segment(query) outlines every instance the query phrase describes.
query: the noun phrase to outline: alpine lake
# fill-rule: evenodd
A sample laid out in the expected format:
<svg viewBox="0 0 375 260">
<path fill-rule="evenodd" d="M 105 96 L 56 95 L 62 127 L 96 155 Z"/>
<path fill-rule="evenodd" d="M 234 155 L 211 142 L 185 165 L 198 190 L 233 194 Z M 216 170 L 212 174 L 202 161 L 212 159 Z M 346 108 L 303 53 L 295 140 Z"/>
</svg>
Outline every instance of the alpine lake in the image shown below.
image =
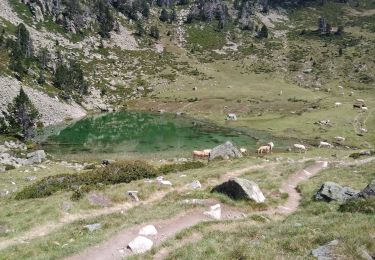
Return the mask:
<svg viewBox="0 0 375 260">
<path fill-rule="evenodd" d="M 219 126 L 213 123 L 194 119 L 186 116 L 164 113 L 130 112 L 126 111 L 88 116 L 80 120 L 64 126 L 47 127 L 37 135 L 36 139 L 44 150 L 55 157 L 63 159 L 87 160 L 116 159 L 167 159 L 185 157 L 191 157 L 192 151 L 197 150 L 210 149 L 227 141 L 231 141 L 239 147 L 245 147 L 251 152 L 255 151 L 257 145 L 276 139 L 266 134 L 248 129 L 236 129 L 229 126 Z M 280 141 L 285 145 L 287 140 Z"/>
</svg>

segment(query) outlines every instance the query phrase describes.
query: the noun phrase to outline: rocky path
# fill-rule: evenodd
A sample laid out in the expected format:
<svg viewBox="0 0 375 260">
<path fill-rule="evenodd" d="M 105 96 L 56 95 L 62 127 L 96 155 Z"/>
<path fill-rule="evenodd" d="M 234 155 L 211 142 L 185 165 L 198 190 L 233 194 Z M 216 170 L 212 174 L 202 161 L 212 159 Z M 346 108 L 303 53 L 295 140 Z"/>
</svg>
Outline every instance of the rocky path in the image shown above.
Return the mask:
<svg viewBox="0 0 375 260">
<path fill-rule="evenodd" d="M 184 229 L 191 227 L 201 222 L 209 220 L 207 216 L 204 214 L 202 209 L 196 209 L 186 212 L 183 215 L 179 215 L 170 219 L 152 222 L 129 228 L 123 230 L 109 240 L 98 245 L 87 249 L 79 254 L 68 258 L 69 260 L 92 259 L 98 259 L 102 260 L 109 259 L 119 259 L 133 254 L 130 250 L 126 248 L 127 244 L 137 236 L 140 228 L 149 224 L 154 224 L 158 231 L 158 235 L 151 237 L 155 247 L 159 245 L 164 241 L 173 236 Z M 260 212 L 256 212 L 256 214 L 265 214 L 271 217 L 276 216 L 284 216 L 293 213 L 298 207 L 301 197 L 296 189 L 297 185 L 313 176 L 329 164 L 325 161 L 317 161 L 315 164 L 297 172 L 282 183 L 281 191 L 289 194 L 287 201 L 282 205 L 275 208 Z M 246 215 L 235 209 L 224 206 L 222 209 L 222 220 L 235 219 L 239 219 Z M 254 166 L 226 173 L 225 178 L 237 176 L 252 169 Z M 158 256 L 167 256 L 169 252 L 164 252 Z"/>
</svg>

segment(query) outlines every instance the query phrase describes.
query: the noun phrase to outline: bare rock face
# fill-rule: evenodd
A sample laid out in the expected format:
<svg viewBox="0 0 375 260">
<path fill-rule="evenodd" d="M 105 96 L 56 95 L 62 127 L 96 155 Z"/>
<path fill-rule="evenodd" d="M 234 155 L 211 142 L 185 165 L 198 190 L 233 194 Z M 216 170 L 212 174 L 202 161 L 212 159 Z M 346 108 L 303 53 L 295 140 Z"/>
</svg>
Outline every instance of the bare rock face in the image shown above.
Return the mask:
<svg viewBox="0 0 375 260">
<path fill-rule="evenodd" d="M 38 150 L 34 152 L 32 152 L 27 154 L 28 162 L 29 164 L 42 163 L 45 159 L 46 161 L 46 155 L 44 150 Z"/>
<path fill-rule="evenodd" d="M 319 190 L 315 195 L 315 200 L 323 200 L 328 202 L 333 201 L 337 201 L 341 203 L 342 203 L 349 199 L 354 198 L 352 197 L 358 193 L 359 192 L 347 187 L 343 187 L 340 185 L 336 183 L 332 182 L 327 182 L 323 184 Z"/>
<path fill-rule="evenodd" d="M 228 181 L 221 184 L 213 188 L 212 192 L 216 192 L 223 193 L 234 199 L 243 199 L 252 200 L 258 203 L 261 203 L 265 201 L 265 198 L 263 194 L 258 186 L 255 182 L 245 179 L 239 178 L 233 178 Z"/>
<path fill-rule="evenodd" d="M 153 245 L 153 241 L 143 236 L 138 236 L 127 245 L 129 246 L 127 246 L 133 253 L 138 254 L 146 252 L 151 249 Z"/>
<path fill-rule="evenodd" d="M 223 144 L 218 146 L 217 146 L 211 150 L 210 154 L 209 155 L 209 160 L 212 160 L 218 157 L 221 157 L 225 159 L 228 159 L 232 157 L 235 158 L 239 158 L 243 157 L 243 156 L 239 149 L 235 146 L 234 146 L 232 142 L 228 141 Z"/>
</svg>

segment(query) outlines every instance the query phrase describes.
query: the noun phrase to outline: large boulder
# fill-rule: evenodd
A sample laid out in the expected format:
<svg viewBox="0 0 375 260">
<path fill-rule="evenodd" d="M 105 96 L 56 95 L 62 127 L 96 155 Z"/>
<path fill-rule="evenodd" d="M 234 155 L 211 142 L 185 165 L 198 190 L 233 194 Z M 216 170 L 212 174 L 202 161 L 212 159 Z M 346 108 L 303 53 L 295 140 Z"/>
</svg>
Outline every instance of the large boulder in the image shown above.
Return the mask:
<svg viewBox="0 0 375 260">
<path fill-rule="evenodd" d="M 34 152 L 32 152 L 27 154 L 27 159 L 29 164 L 42 163 L 45 159 L 46 161 L 46 155 L 44 150 L 38 150 Z"/>
<path fill-rule="evenodd" d="M 223 144 L 219 145 L 212 149 L 209 155 L 209 160 L 212 160 L 218 157 L 221 157 L 225 159 L 229 159 L 231 157 L 235 157 L 240 158 L 243 156 L 239 149 L 235 146 L 229 141 L 228 141 Z"/>
<path fill-rule="evenodd" d="M 359 192 L 348 187 L 343 187 L 340 185 L 336 183 L 332 182 L 327 182 L 323 184 L 319 190 L 315 195 L 315 200 L 321 200 L 329 202 L 332 201 L 337 201 L 341 203 L 342 203 L 351 198 Z"/>
<path fill-rule="evenodd" d="M 375 196 L 375 179 L 374 179 L 361 191 L 354 196 L 354 198 L 362 198 L 367 199 Z"/>
<path fill-rule="evenodd" d="M 134 253 L 136 254 L 143 253 L 151 249 L 153 245 L 153 241 L 143 236 L 139 236 L 137 237 L 129 243 L 127 247 Z"/>
<path fill-rule="evenodd" d="M 212 192 L 216 192 L 223 193 L 234 199 L 243 199 L 252 200 L 258 203 L 261 203 L 265 201 L 265 198 L 262 192 L 256 183 L 252 181 L 246 179 L 238 178 L 233 178 L 219 185 L 214 188 L 213 188 Z"/>
</svg>

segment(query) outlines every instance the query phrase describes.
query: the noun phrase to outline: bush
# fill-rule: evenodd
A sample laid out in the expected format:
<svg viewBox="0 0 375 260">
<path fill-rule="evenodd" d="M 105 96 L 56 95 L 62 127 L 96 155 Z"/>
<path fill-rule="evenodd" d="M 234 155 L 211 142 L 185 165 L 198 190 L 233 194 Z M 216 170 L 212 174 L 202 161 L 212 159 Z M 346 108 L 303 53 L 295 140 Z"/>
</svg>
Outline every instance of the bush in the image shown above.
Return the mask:
<svg viewBox="0 0 375 260">
<path fill-rule="evenodd" d="M 72 190 L 82 192 L 85 191 L 79 187 L 85 187 L 88 191 L 90 186 L 105 185 L 121 183 L 128 183 L 132 181 L 147 178 L 152 178 L 157 176 L 157 172 L 153 167 L 142 161 L 125 161 L 114 163 L 102 168 L 96 169 L 95 170 L 83 173 L 71 174 L 63 174 L 46 177 L 32 185 L 26 187 L 16 194 L 15 198 L 19 200 L 23 199 L 40 198 L 49 196 L 58 191 L 66 190 Z M 73 194 L 72 199 L 80 198 L 78 194 Z"/>
<path fill-rule="evenodd" d="M 196 169 L 204 167 L 206 165 L 202 162 L 198 161 L 191 161 L 193 162 L 188 162 L 171 164 L 167 164 L 162 166 L 158 169 L 161 174 L 165 174 L 173 172 L 179 172 L 191 169 Z"/>
<path fill-rule="evenodd" d="M 373 196 L 372 198 L 364 199 L 352 199 L 343 204 L 339 207 L 339 211 L 342 212 L 360 213 L 373 214 L 375 213 L 375 199 Z"/>
</svg>

